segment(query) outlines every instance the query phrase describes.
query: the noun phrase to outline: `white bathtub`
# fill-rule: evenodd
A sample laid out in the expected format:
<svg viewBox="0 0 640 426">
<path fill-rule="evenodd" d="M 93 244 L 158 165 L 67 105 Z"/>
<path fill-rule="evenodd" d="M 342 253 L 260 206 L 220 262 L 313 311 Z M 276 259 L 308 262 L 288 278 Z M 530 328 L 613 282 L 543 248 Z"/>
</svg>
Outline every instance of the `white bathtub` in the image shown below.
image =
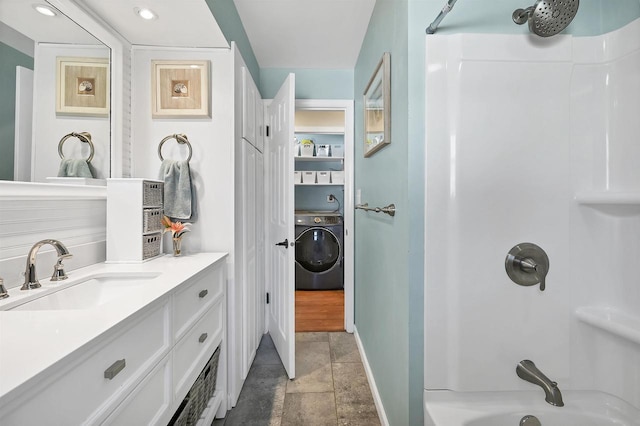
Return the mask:
<svg viewBox="0 0 640 426">
<path fill-rule="evenodd" d="M 564 407 L 555 407 L 545 402 L 544 393 L 540 391 L 510 392 L 473 392 L 429 391 L 425 392 L 425 425 L 430 426 L 519 426 L 521 419 L 528 414 L 538 418 L 543 426 L 623 426 L 640 425 L 640 410 L 613 396 L 604 393 L 585 391 L 569 391 L 563 392 Z"/>
</svg>

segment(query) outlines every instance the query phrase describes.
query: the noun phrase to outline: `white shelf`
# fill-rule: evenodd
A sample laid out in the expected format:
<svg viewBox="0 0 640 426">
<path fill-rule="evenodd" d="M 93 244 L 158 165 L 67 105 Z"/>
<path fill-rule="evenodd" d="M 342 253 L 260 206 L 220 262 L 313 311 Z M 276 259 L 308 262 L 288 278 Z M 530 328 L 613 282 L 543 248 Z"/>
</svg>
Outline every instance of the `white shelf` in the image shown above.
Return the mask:
<svg viewBox="0 0 640 426">
<path fill-rule="evenodd" d="M 636 205 L 640 206 L 640 191 L 586 191 L 576 193 L 574 197 L 577 203 L 587 205 Z"/>
<path fill-rule="evenodd" d="M 295 183 L 295 186 L 344 186 L 344 184 L 342 183 Z"/>
<path fill-rule="evenodd" d="M 295 156 L 295 161 L 312 162 L 340 162 L 344 161 L 344 157 L 322 157 L 312 156 L 314 157 Z"/>
<path fill-rule="evenodd" d="M 296 127 L 293 133 L 300 134 L 321 134 L 340 135 L 344 135 L 344 128 L 338 127 L 326 127 L 322 128 L 314 127 Z"/>
<path fill-rule="evenodd" d="M 216 391 L 213 396 L 210 400 L 205 410 L 202 414 L 199 420 L 196 424 L 198 426 L 208 426 L 212 424 L 215 418 L 215 416 L 220 407 L 222 400 L 222 394 L 220 391 Z"/>
<path fill-rule="evenodd" d="M 619 311 L 613 308 L 607 307 L 581 307 L 576 309 L 575 314 L 578 319 L 582 322 L 590 325 L 640 345 L 640 318 Z"/>
</svg>

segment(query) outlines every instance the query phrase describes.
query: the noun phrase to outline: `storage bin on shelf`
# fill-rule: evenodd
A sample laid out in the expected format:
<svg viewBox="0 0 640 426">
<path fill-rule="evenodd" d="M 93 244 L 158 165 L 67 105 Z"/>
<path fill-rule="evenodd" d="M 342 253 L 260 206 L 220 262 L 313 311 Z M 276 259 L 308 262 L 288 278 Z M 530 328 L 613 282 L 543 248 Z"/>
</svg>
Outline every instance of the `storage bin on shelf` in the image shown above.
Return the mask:
<svg viewBox="0 0 640 426">
<path fill-rule="evenodd" d="M 331 171 L 331 179 L 332 183 L 337 184 L 344 184 L 344 171 Z"/>
<path fill-rule="evenodd" d="M 305 184 L 311 184 L 316 183 L 316 172 L 314 171 L 303 171 L 302 174 L 302 182 Z"/>
<path fill-rule="evenodd" d="M 331 182 L 330 177 L 330 172 L 328 171 L 318 171 L 316 172 L 317 176 L 317 183 L 320 184 L 328 184 Z"/>
</svg>

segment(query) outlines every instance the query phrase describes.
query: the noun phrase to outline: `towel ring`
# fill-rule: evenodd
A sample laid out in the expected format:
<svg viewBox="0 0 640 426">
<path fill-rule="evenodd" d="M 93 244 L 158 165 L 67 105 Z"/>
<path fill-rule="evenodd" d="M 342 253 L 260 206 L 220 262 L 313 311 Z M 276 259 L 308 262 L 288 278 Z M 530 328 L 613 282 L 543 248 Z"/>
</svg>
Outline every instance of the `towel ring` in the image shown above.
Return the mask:
<svg viewBox="0 0 640 426">
<path fill-rule="evenodd" d="M 58 152 L 61 159 L 64 159 L 62 148 L 65 141 L 71 137 L 77 137 L 80 141 L 88 144 L 90 148 L 90 154 L 87 160 L 86 159 L 87 163 L 90 163 L 94 156 L 95 151 L 90 132 L 81 132 L 79 133 L 75 132 L 71 132 L 63 137 L 60 141 L 58 147 Z"/>
<path fill-rule="evenodd" d="M 189 153 L 188 157 L 186 161 L 189 162 L 192 157 L 192 146 L 188 140 L 187 135 L 183 134 L 173 134 L 163 138 L 159 144 L 158 149 L 158 154 L 161 161 L 164 161 L 161 151 L 163 145 L 166 141 L 170 139 L 174 139 L 180 144 L 186 144 L 189 149 Z"/>
</svg>

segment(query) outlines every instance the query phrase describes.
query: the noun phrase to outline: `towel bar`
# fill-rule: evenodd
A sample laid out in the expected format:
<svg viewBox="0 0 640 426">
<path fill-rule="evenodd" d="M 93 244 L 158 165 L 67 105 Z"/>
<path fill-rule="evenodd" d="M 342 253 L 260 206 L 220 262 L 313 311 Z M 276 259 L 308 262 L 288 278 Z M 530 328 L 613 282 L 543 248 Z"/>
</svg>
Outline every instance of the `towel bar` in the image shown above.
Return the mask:
<svg viewBox="0 0 640 426">
<path fill-rule="evenodd" d="M 87 160 L 86 159 L 87 163 L 90 163 L 94 156 L 94 146 L 92 142 L 92 138 L 90 132 L 81 132 L 79 133 L 75 132 L 71 132 L 63 137 L 60 141 L 58 147 L 58 152 L 61 159 L 64 159 L 64 154 L 63 156 L 62 148 L 65 141 L 71 137 L 76 137 L 82 142 L 89 144 L 90 148 L 90 154 Z"/>
<path fill-rule="evenodd" d="M 389 215 L 393 217 L 395 214 L 396 209 L 394 204 L 393 203 L 381 208 L 382 207 L 369 207 L 368 203 L 363 203 L 365 204 L 359 204 L 355 206 L 355 209 L 361 209 L 367 211 L 373 211 L 377 213 L 381 212 Z"/>
<path fill-rule="evenodd" d="M 192 157 L 192 146 L 188 140 L 187 135 L 183 134 L 173 134 L 163 138 L 159 144 L 158 149 L 158 154 L 161 161 L 164 161 L 161 151 L 163 145 L 166 141 L 170 139 L 174 139 L 180 144 L 186 144 L 189 149 L 189 154 L 187 160 L 188 163 Z"/>
</svg>

